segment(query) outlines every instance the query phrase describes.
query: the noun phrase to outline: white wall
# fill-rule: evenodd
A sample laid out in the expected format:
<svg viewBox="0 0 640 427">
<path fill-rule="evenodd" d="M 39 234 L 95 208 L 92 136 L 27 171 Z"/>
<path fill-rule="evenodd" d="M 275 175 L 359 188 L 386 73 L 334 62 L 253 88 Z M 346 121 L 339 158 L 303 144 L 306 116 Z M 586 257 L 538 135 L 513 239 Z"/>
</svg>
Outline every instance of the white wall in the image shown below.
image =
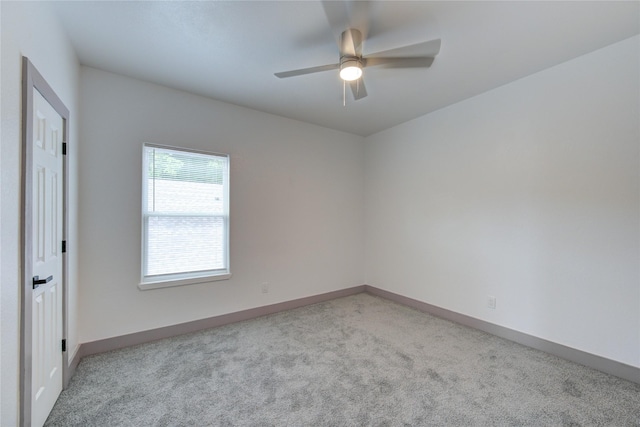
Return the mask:
<svg viewBox="0 0 640 427">
<path fill-rule="evenodd" d="M 0 3 L 1 13 L 1 118 L 0 175 L 1 188 L 0 223 L 2 253 L 0 254 L 1 336 L 2 347 L 0 376 L 1 382 L 1 426 L 17 426 L 18 415 L 19 375 L 19 351 L 20 269 L 19 260 L 21 248 L 19 244 L 21 219 L 20 206 L 21 144 L 21 55 L 27 56 L 60 97 L 70 111 L 70 142 L 72 149 L 69 159 L 71 183 L 69 248 L 77 248 L 77 212 L 74 207 L 77 202 L 77 161 L 73 151 L 77 138 L 79 64 L 64 32 L 46 4 L 37 2 L 4 2 Z M 74 352 L 78 344 L 76 325 L 77 267 L 76 254 L 72 250 L 68 256 L 70 268 L 68 282 L 71 304 L 69 308 L 69 348 Z"/>
<path fill-rule="evenodd" d="M 640 125 L 639 50 L 640 40 L 637 36 L 367 138 L 366 159 L 366 283 L 422 301 L 640 368 Z M 487 309 L 487 295 L 497 297 L 497 309 Z"/>
<path fill-rule="evenodd" d="M 363 138 L 247 109 L 90 68 L 81 67 L 81 101 L 82 111 L 80 165 L 80 222 L 81 342 L 87 342 L 313 295 L 363 284 L 364 154 Z M 231 154 L 231 279 L 227 281 L 142 291 L 137 288 L 140 277 L 141 152 L 144 141 L 160 144 L 195 148 Z M 262 294 L 260 284 L 270 282 L 270 293 Z"/>
</svg>

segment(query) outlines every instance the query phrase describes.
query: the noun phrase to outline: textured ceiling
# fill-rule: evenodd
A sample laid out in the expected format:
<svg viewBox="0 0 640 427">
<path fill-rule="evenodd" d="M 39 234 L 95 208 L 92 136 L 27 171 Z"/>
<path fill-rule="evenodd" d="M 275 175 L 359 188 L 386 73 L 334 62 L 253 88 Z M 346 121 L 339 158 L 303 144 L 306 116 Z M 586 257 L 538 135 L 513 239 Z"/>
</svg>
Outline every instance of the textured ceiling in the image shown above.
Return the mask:
<svg viewBox="0 0 640 427">
<path fill-rule="evenodd" d="M 346 106 L 342 105 L 343 87 L 336 70 L 286 79 L 274 78 L 274 72 L 338 62 L 337 44 L 322 3 L 314 1 L 93 1 L 51 3 L 58 13 L 82 64 L 191 92 L 227 102 L 364 136 L 369 135 L 640 33 L 640 2 L 553 1 L 535 2 L 386 1 L 370 2 L 368 9 L 369 38 L 364 43 L 365 54 L 439 38 L 443 41 L 440 53 L 430 69 L 365 69 L 365 80 L 369 96 L 356 102 L 347 92 Z M 353 16 L 349 25 L 357 27 L 363 24 Z"/>
</svg>

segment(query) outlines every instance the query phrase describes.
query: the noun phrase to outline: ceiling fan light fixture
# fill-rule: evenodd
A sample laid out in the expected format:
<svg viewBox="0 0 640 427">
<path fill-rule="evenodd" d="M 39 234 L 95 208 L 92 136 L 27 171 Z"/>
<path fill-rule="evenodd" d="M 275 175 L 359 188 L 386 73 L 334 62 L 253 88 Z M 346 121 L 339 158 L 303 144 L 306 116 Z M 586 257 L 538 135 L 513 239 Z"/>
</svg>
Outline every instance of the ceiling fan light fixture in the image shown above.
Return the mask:
<svg viewBox="0 0 640 427">
<path fill-rule="evenodd" d="M 341 65 L 340 76 L 343 80 L 348 81 L 353 81 L 359 79 L 363 74 L 361 62 L 357 59 L 349 59 L 344 61 L 343 61 Z"/>
</svg>

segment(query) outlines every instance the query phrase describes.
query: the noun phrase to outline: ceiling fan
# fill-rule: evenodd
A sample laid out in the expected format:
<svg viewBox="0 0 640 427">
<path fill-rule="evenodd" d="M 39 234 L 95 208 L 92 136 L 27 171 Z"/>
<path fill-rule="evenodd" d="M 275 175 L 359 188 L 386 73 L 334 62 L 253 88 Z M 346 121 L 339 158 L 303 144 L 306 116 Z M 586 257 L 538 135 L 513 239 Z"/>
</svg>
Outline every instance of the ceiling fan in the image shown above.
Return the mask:
<svg viewBox="0 0 640 427">
<path fill-rule="evenodd" d="M 343 81 L 350 86 L 355 100 L 361 99 L 368 96 L 363 79 L 363 71 L 365 67 L 379 66 L 387 68 L 403 68 L 430 67 L 439 51 L 441 44 L 441 39 L 433 40 L 366 55 L 362 54 L 363 34 L 358 28 L 345 28 L 341 33 L 338 44 L 339 50 L 339 62 L 330 64 L 275 73 L 277 78 L 285 78 L 326 71 L 340 69 L 339 74 Z M 334 5 L 341 2 L 324 1 L 323 4 L 330 23 L 335 30 L 337 26 L 344 25 L 344 19 L 335 19 L 336 14 Z M 354 2 L 361 5 L 369 2 Z M 366 31 L 366 22 L 361 27 Z M 345 9 L 339 13 L 346 13 Z"/>
</svg>

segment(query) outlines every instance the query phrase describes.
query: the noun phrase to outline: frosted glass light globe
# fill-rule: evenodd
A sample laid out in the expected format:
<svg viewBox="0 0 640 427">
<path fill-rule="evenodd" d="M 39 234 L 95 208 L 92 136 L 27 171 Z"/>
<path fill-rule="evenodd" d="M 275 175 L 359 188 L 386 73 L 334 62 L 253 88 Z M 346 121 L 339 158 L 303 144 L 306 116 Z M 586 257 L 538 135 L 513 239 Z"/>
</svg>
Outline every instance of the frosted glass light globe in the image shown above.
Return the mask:
<svg viewBox="0 0 640 427">
<path fill-rule="evenodd" d="M 348 81 L 352 81 L 356 80 L 362 76 L 363 72 L 359 61 L 355 60 L 348 60 L 343 63 L 340 72 L 340 76 L 343 80 Z"/>
</svg>

